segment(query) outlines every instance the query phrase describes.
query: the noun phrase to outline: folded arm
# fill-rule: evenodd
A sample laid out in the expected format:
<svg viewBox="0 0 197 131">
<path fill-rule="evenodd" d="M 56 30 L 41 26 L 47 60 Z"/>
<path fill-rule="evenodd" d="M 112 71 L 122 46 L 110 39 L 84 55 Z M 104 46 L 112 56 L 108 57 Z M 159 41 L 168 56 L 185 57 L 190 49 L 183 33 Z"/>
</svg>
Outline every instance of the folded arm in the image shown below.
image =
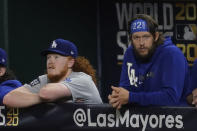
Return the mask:
<svg viewBox="0 0 197 131">
<path fill-rule="evenodd" d="M 28 89 L 23 86 L 18 88 L 14 90 L 13 90 L 4 96 L 3 100 L 3 104 L 10 107 L 19 107 L 17 108 L 27 107 L 37 104 L 41 103 L 42 101 L 42 100 L 39 96 L 38 94 L 30 92 Z"/>
<path fill-rule="evenodd" d="M 64 84 L 60 83 L 51 83 L 46 85 L 42 88 L 41 89 L 39 93 L 39 96 L 44 100 L 48 102 L 57 100 L 58 99 L 65 97 L 69 97 L 71 96 L 71 92 L 70 91 Z"/>
</svg>

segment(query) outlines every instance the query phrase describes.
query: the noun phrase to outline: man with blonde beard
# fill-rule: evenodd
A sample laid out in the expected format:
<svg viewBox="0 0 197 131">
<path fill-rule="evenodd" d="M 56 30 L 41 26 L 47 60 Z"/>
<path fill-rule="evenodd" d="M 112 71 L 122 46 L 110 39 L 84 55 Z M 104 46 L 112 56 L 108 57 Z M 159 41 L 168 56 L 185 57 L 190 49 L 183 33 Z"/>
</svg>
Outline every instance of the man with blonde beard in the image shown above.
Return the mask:
<svg viewBox="0 0 197 131">
<path fill-rule="evenodd" d="M 90 64 L 88 60 L 83 57 L 79 57 L 76 46 L 71 42 L 66 40 L 60 39 L 55 39 L 51 44 L 49 48 L 41 52 L 42 55 L 47 57 L 47 74 L 40 76 L 29 84 L 26 84 L 12 91 L 5 96 L 3 100 L 4 104 L 10 107 L 27 107 L 44 102 L 52 102 L 60 99 L 64 99 L 67 101 L 77 102 L 92 103 L 102 103 L 98 90 L 96 86 L 95 70 L 93 68 Z"/>
</svg>

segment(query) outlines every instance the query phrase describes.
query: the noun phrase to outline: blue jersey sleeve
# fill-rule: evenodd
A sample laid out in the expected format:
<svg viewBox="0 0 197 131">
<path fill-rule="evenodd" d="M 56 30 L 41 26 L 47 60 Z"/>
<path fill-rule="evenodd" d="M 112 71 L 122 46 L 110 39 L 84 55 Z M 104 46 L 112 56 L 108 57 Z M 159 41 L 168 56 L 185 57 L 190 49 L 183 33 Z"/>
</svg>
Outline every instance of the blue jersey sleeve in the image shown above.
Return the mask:
<svg viewBox="0 0 197 131">
<path fill-rule="evenodd" d="M 12 90 L 17 88 L 18 87 L 22 86 L 22 85 L 19 81 L 15 80 L 9 80 L 7 81 L 6 81 L 2 83 L 1 82 L 0 89 L 0 104 L 4 103 L 3 102 L 3 100 L 4 96 Z"/>
<path fill-rule="evenodd" d="M 142 92 L 134 92 L 130 91 L 129 98 L 129 102 L 132 102 L 137 103 L 141 105 L 164 105 L 173 106 L 178 104 L 181 98 L 183 91 L 186 75 L 188 72 L 188 67 L 187 62 L 182 53 L 177 50 L 173 50 L 175 51 L 168 51 L 161 57 L 162 59 L 158 62 L 160 63 L 161 62 L 163 64 L 159 64 L 160 66 L 161 73 L 159 77 L 156 82 L 160 81 L 159 83 L 159 87 L 153 87 L 155 90 L 156 88 L 159 90 L 157 90 L 146 92 L 140 91 Z M 151 88 L 149 87 L 144 87 L 147 88 Z"/>
</svg>

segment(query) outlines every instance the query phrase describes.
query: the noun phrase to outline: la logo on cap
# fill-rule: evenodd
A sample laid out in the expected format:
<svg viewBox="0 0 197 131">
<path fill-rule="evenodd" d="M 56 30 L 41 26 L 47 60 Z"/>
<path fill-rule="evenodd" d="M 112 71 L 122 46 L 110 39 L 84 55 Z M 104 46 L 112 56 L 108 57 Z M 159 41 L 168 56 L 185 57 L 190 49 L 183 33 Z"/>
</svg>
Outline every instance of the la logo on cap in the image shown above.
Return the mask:
<svg viewBox="0 0 197 131">
<path fill-rule="evenodd" d="M 72 56 L 74 53 L 72 50 L 71 52 Z"/>
<path fill-rule="evenodd" d="M 54 40 L 51 46 L 51 48 L 56 48 L 57 44 Z"/>
</svg>

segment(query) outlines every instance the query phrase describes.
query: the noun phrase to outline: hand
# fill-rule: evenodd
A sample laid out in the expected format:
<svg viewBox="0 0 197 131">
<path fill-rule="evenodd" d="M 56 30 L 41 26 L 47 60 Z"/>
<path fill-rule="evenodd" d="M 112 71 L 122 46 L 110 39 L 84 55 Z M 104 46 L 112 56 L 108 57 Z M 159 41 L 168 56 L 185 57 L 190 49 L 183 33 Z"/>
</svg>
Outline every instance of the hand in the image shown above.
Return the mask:
<svg viewBox="0 0 197 131">
<path fill-rule="evenodd" d="M 118 99 L 121 105 L 127 104 L 129 100 L 129 91 L 121 87 L 117 88 L 119 87 L 114 87 L 112 86 L 113 91 L 118 92 L 117 95 L 118 93 Z"/>
<path fill-rule="evenodd" d="M 114 109 L 115 108 L 120 109 L 121 108 L 120 101 L 119 103 L 118 98 L 113 98 L 112 95 L 109 95 L 108 97 L 109 101 L 109 105 L 110 103 Z"/>
<path fill-rule="evenodd" d="M 197 88 L 192 91 L 193 99 L 192 104 L 196 106 L 197 108 Z"/>
<path fill-rule="evenodd" d="M 121 105 L 127 104 L 129 99 L 129 91 L 126 90 L 126 89 L 119 87 L 115 87 L 113 86 L 111 87 L 113 91 L 112 90 L 112 94 L 108 96 L 109 102 L 112 106 L 113 107 L 119 109 L 123 106 Z"/>
<path fill-rule="evenodd" d="M 117 108 L 120 109 L 121 107 L 120 103 L 119 105 L 118 96 L 118 92 L 112 91 L 112 94 L 108 96 L 109 102 L 109 104 L 111 104 L 113 108 Z"/>
</svg>

